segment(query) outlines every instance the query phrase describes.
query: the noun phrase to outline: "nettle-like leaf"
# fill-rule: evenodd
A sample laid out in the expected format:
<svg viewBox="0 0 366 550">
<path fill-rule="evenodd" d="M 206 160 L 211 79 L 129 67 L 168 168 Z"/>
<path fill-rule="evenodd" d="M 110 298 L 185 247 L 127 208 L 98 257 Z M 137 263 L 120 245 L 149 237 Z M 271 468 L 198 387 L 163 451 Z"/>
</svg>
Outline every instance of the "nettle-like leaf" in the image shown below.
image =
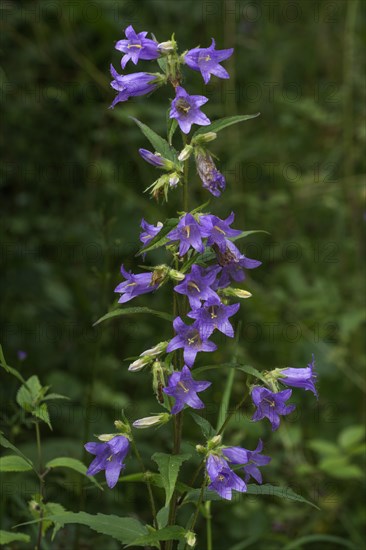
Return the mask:
<svg viewBox="0 0 366 550">
<path fill-rule="evenodd" d="M 20 407 L 24 409 L 25 411 L 30 412 L 33 410 L 44 395 L 43 389 L 37 376 L 33 375 L 22 385 L 18 391 L 16 396 L 16 400 Z"/>
<path fill-rule="evenodd" d="M 175 163 L 178 163 L 177 152 L 165 139 L 160 136 L 155 132 L 148 126 L 137 119 L 138 118 L 131 117 L 134 121 L 139 127 L 145 136 L 150 142 L 154 148 L 156 152 L 160 153 L 163 157 Z"/>
<path fill-rule="evenodd" d="M 5 438 L 2 432 L 0 432 L 0 445 L 5 448 L 7 448 L 11 450 L 18 456 L 22 458 L 25 462 L 29 464 L 29 465 L 34 471 L 34 467 L 32 461 L 27 457 L 15 446 L 9 441 Z"/>
<path fill-rule="evenodd" d="M 84 476 L 96 486 L 103 491 L 103 487 L 96 481 L 96 479 L 92 476 L 87 475 L 87 468 L 80 460 L 70 457 L 58 457 L 51 460 L 46 464 L 46 468 L 52 469 L 57 468 L 65 468 L 70 469 Z"/>
<path fill-rule="evenodd" d="M 0 457 L 0 471 L 5 472 L 23 472 L 32 470 L 32 466 L 29 461 L 18 455 L 9 455 L 7 456 Z"/>
<path fill-rule="evenodd" d="M 199 135 L 209 132 L 218 132 L 225 128 L 237 123 L 242 122 L 258 117 L 260 114 L 259 112 L 253 115 L 238 115 L 227 117 L 222 118 L 215 121 L 207 126 L 201 127 L 193 134 L 192 139 Z"/>
<path fill-rule="evenodd" d="M 13 532 L 3 531 L 5 530 L 0 530 L 0 544 L 1 546 L 12 543 L 13 542 L 20 542 L 29 543 L 30 541 L 30 536 L 26 534 Z"/>
<path fill-rule="evenodd" d="M 215 430 L 208 420 L 207 420 L 203 417 L 197 414 L 190 411 L 190 414 L 196 423 L 201 429 L 203 436 L 207 439 L 209 439 L 215 436 L 216 432 Z"/>
<path fill-rule="evenodd" d="M 40 521 L 49 521 L 54 524 L 58 524 L 62 527 L 67 524 L 78 524 L 86 526 L 95 531 L 101 534 L 110 536 L 123 544 L 132 544 L 138 538 L 149 534 L 147 527 L 134 518 L 124 517 L 120 517 L 113 515 L 98 514 L 94 515 L 83 512 L 76 513 L 65 511 L 65 512 L 54 514 L 28 522 L 19 525 L 27 525 L 37 523 Z"/>
<path fill-rule="evenodd" d="M 165 491 L 166 495 L 165 506 L 169 504 L 172 497 L 175 488 L 180 467 L 184 461 L 188 460 L 192 456 L 188 454 L 171 455 L 163 453 L 156 453 L 151 457 L 158 465 L 159 470 Z"/>
<path fill-rule="evenodd" d="M 2 347 L 0 344 L 0 365 L 7 373 L 12 375 L 16 378 L 22 383 L 26 383 L 22 375 L 14 368 L 8 365 L 5 359 Z"/>
<path fill-rule="evenodd" d="M 173 318 L 171 314 L 164 312 L 159 311 L 146 307 L 133 307 L 129 308 L 122 308 L 116 309 L 106 314 L 96 321 L 93 325 L 93 327 L 105 321 L 113 319 L 121 316 L 139 314 L 146 313 L 157 316 L 170 322 L 172 322 Z"/>
</svg>

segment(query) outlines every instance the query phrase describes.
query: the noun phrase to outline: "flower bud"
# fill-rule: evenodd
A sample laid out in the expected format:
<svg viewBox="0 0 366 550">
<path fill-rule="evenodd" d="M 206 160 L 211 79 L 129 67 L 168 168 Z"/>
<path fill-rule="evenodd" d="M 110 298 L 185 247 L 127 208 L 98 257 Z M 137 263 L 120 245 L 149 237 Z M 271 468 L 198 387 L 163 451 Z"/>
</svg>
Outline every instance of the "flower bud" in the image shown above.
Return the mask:
<svg viewBox="0 0 366 550">
<path fill-rule="evenodd" d="M 135 428 L 142 429 L 149 428 L 153 426 L 162 425 L 170 421 L 170 415 L 167 413 L 162 413 L 156 415 L 139 419 L 132 423 Z"/>
<path fill-rule="evenodd" d="M 211 450 L 217 447 L 221 444 L 222 438 L 222 436 L 220 435 L 216 435 L 208 441 L 208 449 Z"/>
<path fill-rule="evenodd" d="M 216 139 L 217 138 L 217 134 L 214 132 L 206 132 L 208 133 L 200 134 L 194 138 L 193 138 L 192 142 L 197 145 L 207 143 Z"/>
<path fill-rule="evenodd" d="M 139 358 L 129 365 L 128 370 L 131 372 L 137 372 L 143 369 L 147 364 L 151 362 L 151 358 L 149 356 L 145 356 Z"/>
<path fill-rule="evenodd" d="M 206 452 L 206 448 L 202 445 L 198 444 L 197 446 L 196 444 L 196 451 L 201 454 L 205 454 Z"/>
<path fill-rule="evenodd" d="M 149 349 L 141 353 L 140 356 L 143 357 L 147 356 L 151 357 L 155 357 L 165 352 L 168 342 L 164 341 L 159 343 L 152 348 Z"/>
<path fill-rule="evenodd" d="M 249 292 L 241 289 L 228 287 L 222 290 L 222 294 L 225 296 L 228 296 L 240 298 L 244 299 L 249 298 L 253 295 Z"/>
<path fill-rule="evenodd" d="M 180 177 L 178 173 L 176 172 L 171 172 L 173 173 L 169 174 L 169 185 L 171 188 L 175 188 L 178 184 L 180 180 Z"/>
<path fill-rule="evenodd" d="M 182 151 L 180 153 L 178 157 L 178 160 L 182 162 L 188 159 L 190 156 L 193 150 L 193 146 L 191 145 L 186 145 Z"/>
<path fill-rule="evenodd" d="M 176 44 L 175 40 L 170 40 L 168 41 L 162 42 L 158 44 L 158 50 L 163 54 L 168 54 L 176 50 L 177 42 Z"/>
<path fill-rule="evenodd" d="M 130 426 L 128 422 L 124 422 L 120 420 L 115 420 L 114 423 L 116 430 L 117 428 L 118 434 L 114 434 L 113 437 L 116 435 L 122 435 L 128 438 L 129 439 L 131 439 L 131 430 Z"/>
<path fill-rule="evenodd" d="M 187 531 L 184 536 L 186 540 L 187 545 L 191 548 L 193 548 L 196 544 L 196 535 L 195 533 L 191 531 Z"/>
<path fill-rule="evenodd" d="M 185 275 L 179 271 L 172 269 L 171 269 L 168 274 L 171 279 L 178 281 L 182 281 L 185 279 Z"/>
</svg>

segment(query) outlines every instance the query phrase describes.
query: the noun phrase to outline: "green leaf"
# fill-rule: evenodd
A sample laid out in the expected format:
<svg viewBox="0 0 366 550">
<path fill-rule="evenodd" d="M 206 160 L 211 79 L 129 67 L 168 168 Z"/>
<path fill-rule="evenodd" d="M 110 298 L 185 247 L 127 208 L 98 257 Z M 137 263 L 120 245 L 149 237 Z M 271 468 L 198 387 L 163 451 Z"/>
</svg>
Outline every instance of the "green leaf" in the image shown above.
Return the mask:
<svg viewBox="0 0 366 550">
<path fill-rule="evenodd" d="M 70 398 L 66 396 L 60 394 L 54 393 L 49 393 L 51 394 L 47 394 L 44 398 L 43 396 L 42 401 L 57 400 L 59 399 L 70 400 Z"/>
<path fill-rule="evenodd" d="M 0 530 L 0 545 L 3 545 L 8 544 L 14 542 L 23 542 L 27 543 L 30 542 L 30 536 L 26 534 L 21 533 L 11 532 Z"/>
<path fill-rule="evenodd" d="M 156 516 L 157 522 L 160 529 L 164 528 L 167 525 L 169 517 L 169 506 L 165 506 L 159 510 Z"/>
<path fill-rule="evenodd" d="M 43 396 L 45 392 L 45 388 L 43 388 L 37 376 L 35 375 L 29 378 L 20 388 L 17 393 L 16 400 L 20 407 L 27 411 L 27 412 L 31 412 L 38 402 Z"/>
<path fill-rule="evenodd" d="M 209 125 L 204 127 L 199 128 L 193 135 L 192 139 L 198 135 L 203 134 L 209 132 L 218 132 L 223 129 L 234 124 L 248 120 L 258 117 L 260 114 L 259 112 L 253 115 L 238 115 L 227 117 L 222 118 L 215 121 Z"/>
<path fill-rule="evenodd" d="M 147 313 L 154 315 L 171 322 L 173 318 L 171 314 L 151 309 L 147 307 L 133 307 L 129 308 L 122 308 L 114 310 L 106 314 L 96 321 L 92 326 L 95 326 L 102 322 L 118 317 L 126 315 L 136 314 Z"/>
<path fill-rule="evenodd" d="M 314 503 L 297 494 L 291 489 L 287 487 L 277 487 L 270 484 L 259 485 L 255 484 L 248 484 L 246 494 L 253 495 L 277 497 L 308 504 L 317 509 L 320 509 Z M 184 502 L 197 502 L 200 494 L 201 489 L 194 489 L 189 491 Z M 206 489 L 203 498 L 204 501 L 211 500 L 223 500 L 216 492 Z"/>
<path fill-rule="evenodd" d="M 302 548 L 302 546 L 308 543 L 321 542 L 327 542 L 338 545 L 348 548 L 352 550 L 357 550 L 357 547 L 351 542 L 343 538 L 331 535 L 321 534 L 317 534 L 313 535 L 309 535 L 302 537 L 290 542 L 290 543 L 283 547 L 283 550 L 293 550 Z"/>
<path fill-rule="evenodd" d="M 179 221 L 179 218 L 168 218 L 164 223 L 158 234 L 149 242 L 148 246 L 142 247 L 136 255 L 138 256 L 150 251 L 158 248 L 166 244 L 169 240 L 165 237 L 170 231 L 176 227 Z"/>
<path fill-rule="evenodd" d="M 185 530 L 183 527 L 176 525 L 172 525 L 156 531 L 152 531 L 150 534 L 139 537 L 134 540 L 129 546 L 142 546 L 151 545 L 160 542 L 158 541 L 178 540 L 182 539 L 185 534 Z"/>
<path fill-rule="evenodd" d="M 16 455 L 9 455 L 0 458 L 0 471 L 7 472 L 20 472 L 32 470 L 32 467 L 29 462 L 20 456 Z"/>
<path fill-rule="evenodd" d="M 30 465 L 32 469 L 34 469 L 32 461 L 25 456 L 22 452 L 9 441 L 4 437 L 2 432 L 0 432 L 0 445 L 4 447 L 4 448 L 8 448 L 15 452 L 18 456 L 22 458 Z"/>
<path fill-rule="evenodd" d="M 353 425 L 355 426 L 350 426 L 344 429 L 341 433 L 338 440 L 339 444 L 342 448 L 347 449 L 359 443 L 364 439 L 365 435 L 365 427 L 362 425 Z"/>
<path fill-rule="evenodd" d="M 314 439 L 309 442 L 308 445 L 309 448 L 318 453 L 325 456 L 334 455 L 332 456 L 337 456 L 340 454 L 340 450 L 334 443 L 324 440 L 320 440 Z"/>
<path fill-rule="evenodd" d="M 235 374 L 235 369 L 230 369 L 227 376 L 225 387 L 222 397 L 219 410 L 216 428 L 218 432 L 223 425 L 227 416 L 229 410 L 229 406 L 232 388 L 234 382 Z M 220 433 L 224 433 L 224 426 Z M 240 333 L 239 329 L 237 334 Z"/>
<path fill-rule="evenodd" d="M 162 453 L 156 453 L 151 457 L 158 465 L 159 470 L 163 483 L 166 495 L 165 506 L 169 504 L 173 494 L 175 487 L 180 467 L 183 462 L 189 459 L 192 455 L 188 454 L 173 455 Z"/>
<path fill-rule="evenodd" d="M 363 474 L 361 468 L 355 465 L 349 464 L 347 457 L 341 456 L 333 456 L 335 457 L 327 458 L 323 459 L 319 464 L 319 468 L 326 473 L 331 476 L 337 479 L 359 479 L 363 478 Z"/>
<path fill-rule="evenodd" d="M 98 514 L 94 515 L 83 512 L 76 513 L 70 512 L 66 512 L 58 514 L 54 514 L 35 520 L 21 524 L 22 525 L 27 525 L 47 520 L 63 526 L 66 524 L 80 524 L 86 526 L 99 533 L 104 535 L 108 535 L 120 542 L 124 544 L 132 544 L 136 537 L 141 537 L 148 534 L 147 528 L 136 519 L 127 517 L 120 517 L 113 515 Z"/>
<path fill-rule="evenodd" d="M 154 148 L 156 152 L 160 153 L 163 157 L 173 162 L 178 162 L 177 157 L 177 153 L 175 149 L 169 145 L 167 141 L 157 134 L 150 128 L 145 124 L 133 117 L 131 117 L 137 125 L 138 125 L 145 136 L 150 142 Z"/>
<path fill-rule="evenodd" d="M 168 136 L 168 142 L 171 147 L 172 144 L 172 140 L 175 132 L 178 126 L 178 123 L 176 119 L 174 119 L 168 118 L 168 133 L 167 138 Z M 168 114 L 170 110 L 171 109 L 169 109 Z"/>
<path fill-rule="evenodd" d="M 191 415 L 196 424 L 200 426 L 202 433 L 206 439 L 209 439 L 213 437 L 216 433 L 216 432 L 212 425 L 206 419 L 199 415 L 190 411 L 190 415 Z"/>
<path fill-rule="evenodd" d="M 103 490 L 102 486 L 98 483 L 94 477 L 87 475 L 87 467 L 79 460 L 74 458 L 68 457 L 60 457 L 53 459 L 46 464 L 46 467 L 51 469 L 56 468 L 68 468 L 73 470 L 88 478 L 92 483 L 98 487 Z"/>
<path fill-rule="evenodd" d="M 46 403 L 42 403 L 42 404 L 36 407 L 32 410 L 32 414 L 37 418 L 41 420 L 47 424 L 52 431 L 52 428 L 48 411 L 48 408 Z"/>
</svg>

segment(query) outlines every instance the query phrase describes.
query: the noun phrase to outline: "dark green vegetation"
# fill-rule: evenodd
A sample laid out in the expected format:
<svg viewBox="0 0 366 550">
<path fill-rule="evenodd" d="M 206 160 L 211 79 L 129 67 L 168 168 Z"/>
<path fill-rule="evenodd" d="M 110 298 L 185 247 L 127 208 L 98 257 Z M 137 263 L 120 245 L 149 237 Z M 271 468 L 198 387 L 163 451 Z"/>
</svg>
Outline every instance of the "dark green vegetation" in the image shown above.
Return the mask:
<svg viewBox="0 0 366 550">
<path fill-rule="evenodd" d="M 273 462 L 263 472 L 265 482 L 291 489 L 317 505 L 321 510 L 278 497 L 245 495 L 230 503 L 212 502 L 215 549 L 266 548 L 363 548 L 362 525 L 365 492 L 361 467 L 365 454 L 362 401 L 366 390 L 363 350 L 364 295 L 362 233 L 365 222 L 362 181 L 364 175 L 365 103 L 361 52 L 366 34 L 364 2 L 354 0 L 254 1 L 185 0 L 178 2 L 160 0 L 76 2 L 3 2 L 1 26 L 1 99 L 3 114 L 1 158 L 1 311 L 1 341 L 7 361 L 27 378 L 35 374 L 55 392 L 67 395 L 71 400 L 49 402 L 53 431 L 42 425 L 44 463 L 58 456 L 78 457 L 88 464 L 91 456 L 83 457 L 82 445 L 95 434 L 113 431 L 113 421 L 120 417 L 122 407 L 131 421 L 156 411 L 148 373 L 128 373 L 126 359 L 172 335 L 170 323 L 148 314 L 121 318 L 91 327 L 113 305 L 121 261 L 129 268 L 137 268 L 139 221 L 143 217 L 152 223 L 174 215 L 181 199 L 172 195 L 168 205 L 158 205 L 141 193 L 158 174 L 139 158 L 137 149 L 149 145 L 129 117 L 133 115 L 161 133 L 164 127 L 163 110 L 172 91 L 166 87 L 148 98 L 138 98 L 108 111 L 115 92 L 109 87 L 109 61 L 119 70 L 120 55 L 113 47 L 128 24 L 154 33 L 160 41 L 169 39 L 173 30 L 182 49 L 208 45 L 213 35 L 219 48 L 235 47 L 235 54 L 225 65 L 232 77 L 228 81 L 213 79 L 205 89 L 200 74 L 190 72 L 188 88 L 211 98 L 204 110 L 210 118 L 260 112 L 262 116 L 223 131 L 211 148 L 221 161 L 229 185 L 221 200 L 211 200 L 210 209 L 222 217 L 237 211 L 236 228 L 268 230 L 241 241 L 242 251 L 264 263 L 248 277 L 245 287 L 254 294 L 241 307 L 240 361 L 261 371 L 279 366 L 305 366 L 315 353 L 319 378 L 319 403 L 309 392 L 293 391 L 298 408 L 273 438 L 266 423 L 252 424 L 250 407 L 234 417 L 225 433 L 229 442 L 253 449 L 260 435 Z M 113 490 L 100 490 L 71 470 L 52 470 L 46 478 L 46 498 L 72 511 L 112 513 L 119 516 L 134 514 L 146 523 L 150 518 L 145 485 L 122 482 Z M 1 370 L 1 429 L 9 440 L 36 461 L 34 425 L 21 415 L 15 400 L 18 382 Z M 32 519 L 27 503 L 39 489 L 29 474 L 13 473 L 1 479 L 2 530 Z M 115 540 L 69 524 L 48 548 L 85 548 L 119 548 Z M 136 434 L 142 456 L 171 451 L 170 426 Z M 204 416 L 215 425 L 227 374 L 217 369 L 208 373 L 214 384 Z M 130 304 L 172 311 L 171 296 L 166 286 L 159 294 L 142 297 Z M 220 340 L 220 351 L 200 359 L 199 365 L 227 363 L 233 358 L 233 345 Z M 192 171 L 191 207 L 208 200 Z M 238 372 L 230 403 L 233 407 L 242 397 L 247 375 Z M 192 423 L 184 437 L 195 444 L 201 441 L 200 428 Z M 130 455 L 125 475 L 140 471 L 137 462 Z M 146 258 L 154 264 L 164 259 L 157 251 Z M 17 363 L 16 350 L 27 350 L 28 358 Z M 204 549 L 204 523 L 197 526 Z M 188 480 L 193 462 L 182 466 Z M 155 496 L 163 506 L 163 490 L 158 488 Z M 19 528 L 33 536 L 35 528 Z M 142 70 L 149 70 L 148 62 L 141 62 Z M 188 443 L 182 452 L 193 452 Z M 182 516 L 191 512 L 188 504 Z M 147 465 L 156 472 L 155 462 Z"/>
</svg>

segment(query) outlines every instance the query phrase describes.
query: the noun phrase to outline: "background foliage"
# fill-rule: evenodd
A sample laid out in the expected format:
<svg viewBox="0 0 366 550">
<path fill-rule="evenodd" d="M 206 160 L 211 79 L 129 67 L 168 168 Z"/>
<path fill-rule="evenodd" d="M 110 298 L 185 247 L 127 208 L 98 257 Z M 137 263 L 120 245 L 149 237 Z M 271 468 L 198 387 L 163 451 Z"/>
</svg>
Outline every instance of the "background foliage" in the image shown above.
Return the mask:
<svg viewBox="0 0 366 550">
<path fill-rule="evenodd" d="M 108 111 L 113 96 L 108 72 L 111 58 L 118 69 L 120 56 L 113 45 L 128 24 L 154 33 L 159 41 L 168 40 L 173 30 L 182 49 L 208 45 L 212 35 L 220 48 L 235 47 L 235 54 L 225 65 L 232 77 L 227 82 L 213 79 L 205 89 L 199 74 L 189 74 L 189 88 L 210 97 L 205 112 L 213 119 L 226 115 L 261 112 L 261 117 L 223 131 L 213 146 L 229 183 L 222 200 L 210 203 L 214 213 L 224 216 L 236 209 L 236 227 L 269 231 L 245 240 L 242 251 L 263 261 L 263 266 L 248 278 L 246 287 L 254 294 L 241 308 L 240 360 L 261 370 L 279 366 L 305 366 L 314 352 L 318 365 L 320 401 L 300 394 L 298 408 L 273 439 L 267 426 L 250 424 L 251 410 L 236 417 L 225 434 L 233 443 L 253 448 L 259 435 L 266 441 L 265 452 L 274 458 L 264 473 L 265 482 L 291 488 L 318 505 L 320 510 L 273 497 L 242 496 L 231 504 L 213 502 L 216 548 L 333 548 L 335 543 L 320 539 L 329 534 L 345 539 L 342 544 L 363 549 L 364 482 L 361 468 L 365 453 L 362 402 L 366 390 L 363 351 L 364 294 L 362 233 L 365 220 L 361 182 L 365 172 L 365 92 L 361 52 L 365 37 L 365 3 L 354 0 L 237 1 L 97 0 L 90 2 L 9 1 L 1 3 L 1 104 L 4 114 L 1 140 L 2 310 L 1 339 L 9 364 L 17 366 L 17 350 L 26 350 L 28 359 L 18 365 L 25 378 L 35 374 L 55 392 L 67 395 L 72 399 L 48 404 L 54 430 L 42 429 L 45 461 L 60 455 L 83 459 L 82 444 L 96 433 L 109 432 L 122 407 L 132 420 L 156 410 L 146 374 L 128 374 L 125 359 L 170 336 L 170 325 L 163 320 L 143 315 L 108 322 L 93 329 L 92 324 L 111 307 L 122 261 L 129 268 L 137 268 L 138 224 L 142 216 L 153 223 L 175 213 L 178 202 L 174 198 L 163 208 L 141 193 L 157 173 L 139 159 L 137 148 L 148 145 L 128 116 L 135 116 L 161 133 L 165 126 L 164 113 L 171 90 L 165 89 L 148 98 L 135 99 Z M 62 503 L 67 510 L 111 513 L 149 518 L 144 484 L 123 483 L 102 493 L 71 471 L 50 472 L 46 499 Z M 36 453 L 33 434 L 15 406 L 17 383 L 3 372 L 1 387 L 1 424 L 6 437 L 32 458 Z M 30 519 L 27 502 L 37 489 L 25 473 L 6 474 L 1 483 L 2 529 Z M 78 537 L 80 548 L 118 548 L 116 541 L 82 528 L 67 525 L 51 548 L 69 548 Z M 138 434 L 140 450 L 146 456 L 171 450 L 170 428 Z M 205 417 L 215 424 L 226 374 L 217 370 Z M 172 306 L 165 290 L 160 294 L 137 299 L 140 305 L 169 310 Z M 234 349 L 229 342 L 211 357 L 209 362 L 228 362 Z M 194 444 L 201 438 L 197 425 L 187 427 L 186 438 Z M 197 185 L 191 203 L 202 204 L 208 196 Z M 231 406 L 240 399 L 243 386 L 238 381 L 233 388 Z M 128 459 L 128 474 L 140 469 L 132 458 Z M 163 506 L 163 491 L 156 491 Z M 158 251 L 150 260 L 160 261 Z M 188 442 L 183 452 L 193 451 Z"/>
</svg>

